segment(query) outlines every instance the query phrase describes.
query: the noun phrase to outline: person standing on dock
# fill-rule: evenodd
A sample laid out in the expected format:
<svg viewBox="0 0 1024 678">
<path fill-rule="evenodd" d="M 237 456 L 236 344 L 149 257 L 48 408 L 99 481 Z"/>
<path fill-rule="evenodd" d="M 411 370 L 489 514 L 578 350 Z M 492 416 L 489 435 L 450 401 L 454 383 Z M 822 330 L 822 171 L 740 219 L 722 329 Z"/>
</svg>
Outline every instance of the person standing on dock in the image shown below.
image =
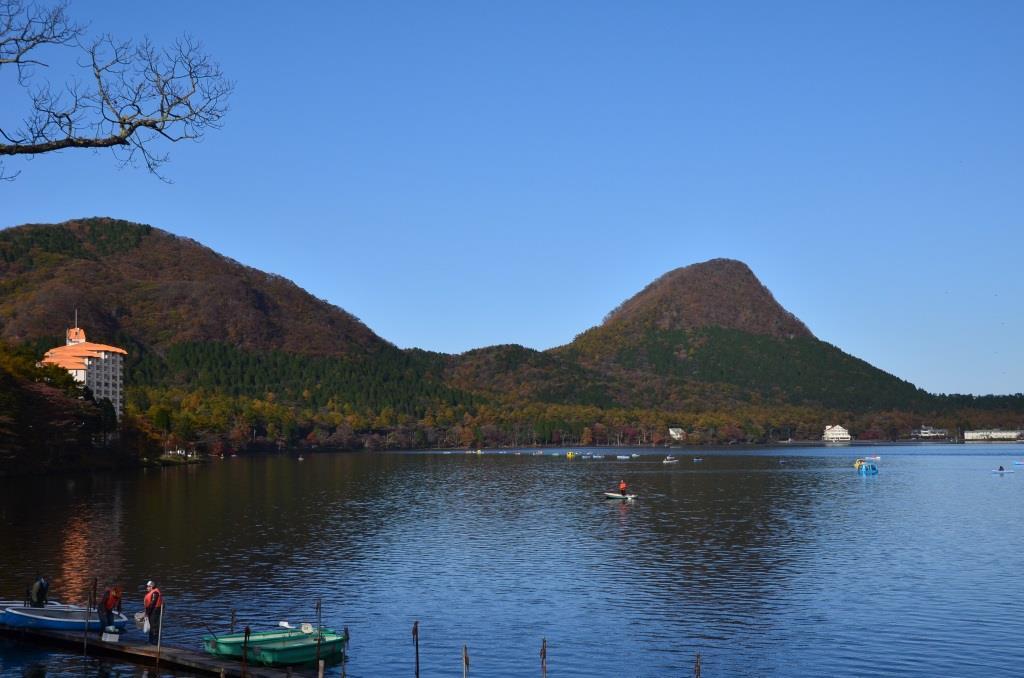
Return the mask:
<svg viewBox="0 0 1024 678">
<path fill-rule="evenodd" d="M 37 579 L 32 585 L 30 589 L 30 607 L 44 608 L 48 601 L 48 582 L 43 575 L 39 575 Z"/>
<path fill-rule="evenodd" d="M 101 633 L 114 624 L 114 610 L 120 612 L 122 597 L 122 587 L 116 586 L 108 586 L 101 598 L 98 608 L 102 624 Z"/>
<path fill-rule="evenodd" d="M 147 582 L 147 592 L 144 598 L 145 613 L 149 623 L 149 630 L 148 639 L 151 644 L 156 644 L 159 638 L 161 615 L 163 604 L 162 595 L 153 580 Z"/>
</svg>

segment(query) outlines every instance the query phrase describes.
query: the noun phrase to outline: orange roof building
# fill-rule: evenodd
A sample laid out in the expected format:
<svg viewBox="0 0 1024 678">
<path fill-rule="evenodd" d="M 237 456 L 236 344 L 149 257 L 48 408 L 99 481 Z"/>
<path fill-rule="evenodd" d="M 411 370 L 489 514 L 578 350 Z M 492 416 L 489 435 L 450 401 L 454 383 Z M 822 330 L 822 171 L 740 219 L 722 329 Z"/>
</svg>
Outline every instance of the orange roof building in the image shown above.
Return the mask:
<svg viewBox="0 0 1024 678">
<path fill-rule="evenodd" d="M 127 354 L 126 350 L 116 347 L 87 341 L 84 329 L 77 327 L 67 329 L 66 336 L 66 345 L 51 349 L 44 354 L 42 363 L 59 366 L 69 371 L 76 380 L 89 388 L 97 401 L 106 398 L 110 400 L 119 418 L 123 410 L 123 359 Z"/>
</svg>

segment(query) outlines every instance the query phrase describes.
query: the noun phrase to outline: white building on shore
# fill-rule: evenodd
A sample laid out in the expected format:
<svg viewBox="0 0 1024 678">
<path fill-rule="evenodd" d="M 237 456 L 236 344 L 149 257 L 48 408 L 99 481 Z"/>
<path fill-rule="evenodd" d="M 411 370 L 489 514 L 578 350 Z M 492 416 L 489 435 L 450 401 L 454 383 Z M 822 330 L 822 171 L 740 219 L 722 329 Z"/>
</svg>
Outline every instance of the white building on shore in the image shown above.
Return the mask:
<svg viewBox="0 0 1024 678">
<path fill-rule="evenodd" d="M 119 419 L 123 411 L 123 357 L 128 353 L 123 349 L 107 345 L 88 342 L 83 328 L 75 327 L 66 331 L 66 345 L 51 349 L 45 353 L 42 363 L 56 365 L 69 371 L 75 380 L 89 388 L 97 402 L 105 398 L 111 402 Z"/>
<path fill-rule="evenodd" d="M 948 437 L 948 429 L 935 428 L 928 426 L 922 425 L 920 429 L 916 429 L 912 431 L 911 437 L 917 439 L 944 439 Z"/>
<path fill-rule="evenodd" d="M 840 425 L 825 426 L 822 440 L 826 442 L 850 442 L 852 439 L 847 429 L 846 429 Z"/>
<path fill-rule="evenodd" d="M 1008 430 L 991 429 L 987 430 L 976 430 L 964 431 L 964 442 L 994 441 L 1005 442 L 1008 441 L 1016 441 L 1024 439 L 1024 431 L 1020 430 Z"/>
</svg>

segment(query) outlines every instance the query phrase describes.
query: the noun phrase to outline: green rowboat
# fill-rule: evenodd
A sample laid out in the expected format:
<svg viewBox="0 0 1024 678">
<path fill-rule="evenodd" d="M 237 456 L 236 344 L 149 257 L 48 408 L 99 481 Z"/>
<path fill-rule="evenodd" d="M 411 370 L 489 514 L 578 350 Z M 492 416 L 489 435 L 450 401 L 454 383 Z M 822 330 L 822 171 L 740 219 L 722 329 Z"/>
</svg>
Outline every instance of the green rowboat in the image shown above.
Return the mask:
<svg viewBox="0 0 1024 678">
<path fill-rule="evenodd" d="M 287 666 L 303 664 L 313 664 L 318 657 L 331 663 L 341 660 L 345 654 L 348 638 L 344 632 L 340 633 L 327 629 L 322 629 L 319 634 L 315 633 L 309 636 L 261 644 L 253 649 L 254 662 L 272 666 Z"/>
<path fill-rule="evenodd" d="M 250 633 L 247 647 L 244 633 L 234 633 L 214 636 L 210 635 L 203 637 L 203 645 L 206 652 L 215 656 L 242 659 L 244 646 L 247 660 L 254 663 L 268 665 L 294 665 L 314 662 L 317 656 L 317 643 L 319 638 L 320 649 L 319 654 L 320 658 L 331 662 L 344 656 L 348 639 L 346 634 L 323 628 L 318 632 L 306 624 L 303 629 L 294 628 Z"/>
</svg>

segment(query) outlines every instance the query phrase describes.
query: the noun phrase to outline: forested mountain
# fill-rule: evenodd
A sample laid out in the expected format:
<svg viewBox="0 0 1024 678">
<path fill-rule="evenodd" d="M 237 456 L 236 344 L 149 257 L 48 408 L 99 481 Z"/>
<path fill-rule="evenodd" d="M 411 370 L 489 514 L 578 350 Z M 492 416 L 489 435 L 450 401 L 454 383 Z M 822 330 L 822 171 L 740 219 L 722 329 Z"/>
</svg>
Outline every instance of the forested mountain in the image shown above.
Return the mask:
<svg viewBox="0 0 1024 678">
<path fill-rule="evenodd" d="M 61 338 L 77 307 L 80 326 L 106 341 L 161 352 L 179 343 L 217 341 L 251 351 L 277 350 L 306 355 L 353 357 L 375 355 L 391 347 L 350 313 L 314 297 L 286 279 L 246 267 L 195 242 L 149 226 L 98 217 L 50 225 L 27 225 L 0 231 L 0 339 L 15 343 L 44 338 Z"/>
<path fill-rule="evenodd" d="M 239 264 L 199 244 L 149 226 L 98 217 L 51 225 L 25 225 L 0 231 L 0 338 L 11 355 L 36 355 L 59 342 L 75 311 L 90 339 L 127 348 L 127 421 L 157 445 L 188 445 L 210 450 L 302 444 L 350 447 L 557 444 L 658 444 L 670 425 L 685 428 L 689 442 L 762 441 L 781 438 L 816 438 L 825 424 L 842 422 L 863 438 L 899 438 L 923 422 L 951 428 L 1024 424 L 1024 397 L 935 396 L 815 338 L 806 326 L 780 305 L 744 263 L 719 258 L 666 273 L 567 345 L 541 352 L 512 344 L 482 348 L 456 355 L 397 349 L 343 309 L 311 296 L 287 280 Z M 23 417 L 43 375 L 2 376 L 10 397 L 0 402 L 0 427 Z M 24 447 L 24 428 L 7 436 Z"/>
</svg>

